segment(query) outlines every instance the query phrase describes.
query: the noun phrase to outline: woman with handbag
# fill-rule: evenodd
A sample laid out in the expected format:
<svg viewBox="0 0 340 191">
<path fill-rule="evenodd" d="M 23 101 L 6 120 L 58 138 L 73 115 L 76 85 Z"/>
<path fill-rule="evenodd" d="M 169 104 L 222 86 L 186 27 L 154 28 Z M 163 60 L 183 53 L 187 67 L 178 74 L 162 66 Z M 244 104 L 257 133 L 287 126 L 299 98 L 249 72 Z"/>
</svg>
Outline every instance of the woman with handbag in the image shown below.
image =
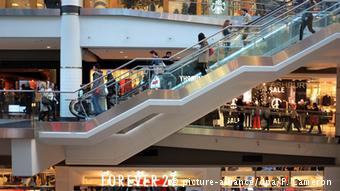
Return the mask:
<svg viewBox="0 0 340 191">
<path fill-rule="evenodd" d="M 197 68 L 201 73 L 202 76 L 206 75 L 207 73 L 206 69 L 208 68 L 209 56 L 209 50 L 207 49 L 200 53 L 199 57 L 198 58 L 198 64 Z M 198 39 L 200 45 L 200 49 L 205 49 L 208 45 L 208 43 L 204 34 L 199 32 Z"/>
</svg>

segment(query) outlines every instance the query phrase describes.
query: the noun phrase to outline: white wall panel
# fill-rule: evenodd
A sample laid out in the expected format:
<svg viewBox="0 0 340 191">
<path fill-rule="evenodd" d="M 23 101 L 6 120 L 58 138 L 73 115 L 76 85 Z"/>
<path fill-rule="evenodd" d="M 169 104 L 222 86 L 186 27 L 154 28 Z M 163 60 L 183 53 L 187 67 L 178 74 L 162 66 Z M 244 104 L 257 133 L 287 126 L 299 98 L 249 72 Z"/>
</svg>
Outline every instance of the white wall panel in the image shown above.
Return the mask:
<svg viewBox="0 0 340 191">
<path fill-rule="evenodd" d="M 156 19 L 121 16 L 81 16 L 81 46 L 84 47 L 175 47 L 187 47 L 193 45 L 197 40 L 197 35 L 201 32 L 205 33 L 208 36 L 216 32 L 222 28 L 220 26 L 194 23 L 173 21 Z"/>
<path fill-rule="evenodd" d="M 0 24 L 1 28 L 0 33 L 0 37 L 16 37 L 20 38 L 27 37 L 60 37 L 60 17 L 54 16 L 0 16 Z"/>
</svg>

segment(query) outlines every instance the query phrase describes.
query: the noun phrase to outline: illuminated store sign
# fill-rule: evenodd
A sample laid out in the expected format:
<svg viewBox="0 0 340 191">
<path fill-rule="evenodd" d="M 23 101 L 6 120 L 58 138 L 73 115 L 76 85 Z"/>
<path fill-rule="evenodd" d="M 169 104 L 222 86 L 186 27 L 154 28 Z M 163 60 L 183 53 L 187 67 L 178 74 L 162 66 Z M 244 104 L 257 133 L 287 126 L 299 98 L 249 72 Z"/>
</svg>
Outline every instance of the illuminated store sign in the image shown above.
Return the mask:
<svg viewBox="0 0 340 191">
<path fill-rule="evenodd" d="M 138 187 L 142 186 L 146 187 L 150 186 L 155 187 L 159 187 L 176 186 L 178 183 L 176 172 L 174 172 L 169 175 L 164 175 L 160 176 L 154 175 L 147 175 L 140 171 L 137 171 L 137 173 L 133 175 L 129 175 L 131 174 L 125 176 L 120 174 L 119 175 L 113 174 L 109 171 L 106 171 L 102 173 L 101 178 L 102 186 L 113 186 L 126 187 L 130 187 L 134 186 Z"/>
<path fill-rule="evenodd" d="M 226 3 L 225 0 L 217 0 L 213 1 L 211 5 L 211 9 L 214 14 L 221 14 L 225 11 L 226 7 Z"/>
</svg>

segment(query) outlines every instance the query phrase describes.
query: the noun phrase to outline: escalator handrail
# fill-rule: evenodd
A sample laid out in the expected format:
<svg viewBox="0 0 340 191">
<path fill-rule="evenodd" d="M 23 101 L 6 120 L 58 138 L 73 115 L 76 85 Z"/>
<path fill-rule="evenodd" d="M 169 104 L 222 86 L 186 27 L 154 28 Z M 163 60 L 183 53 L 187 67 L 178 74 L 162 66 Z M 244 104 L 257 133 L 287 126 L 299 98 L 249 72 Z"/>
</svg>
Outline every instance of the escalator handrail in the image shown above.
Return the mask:
<svg viewBox="0 0 340 191">
<path fill-rule="evenodd" d="M 107 75 L 126 67 L 127 66 L 133 62 L 137 61 L 138 60 L 160 60 L 167 61 L 171 60 L 175 58 L 179 55 L 195 47 L 204 40 L 203 40 L 199 42 L 178 52 L 170 57 L 171 58 L 157 58 L 159 59 L 151 58 L 135 58 L 132 60 L 124 64 L 113 70 L 109 73 L 100 77 L 95 80 L 84 85 L 78 89 L 73 92 L 75 93 L 87 87 L 95 82 L 104 78 L 108 76 Z M 275 9 L 262 17 L 260 17 L 254 20 L 246 25 L 242 25 L 244 28 L 244 26 L 248 27 L 252 27 L 251 23 L 252 23 L 263 20 L 263 19 L 268 17 L 272 15 L 282 9 L 284 9 L 285 6 L 280 6 Z M 228 28 L 235 27 L 233 26 L 228 26 L 209 36 L 205 39 L 206 40 L 210 39 L 223 31 Z M 293 0 L 290 1 L 283 4 L 288 4 L 291 2 L 293 2 Z"/>
<path fill-rule="evenodd" d="M 192 54 L 187 56 L 190 59 L 196 58 L 201 53 L 206 51 L 211 48 L 214 44 L 219 42 L 221 39 L 220 39 L 210 44 L 202 49 L 200 49 Z M 308 0 L 307 0 L 302 3 L 294 7 L 294 8 L 283 13 L 276 17 L 278 18 L 285 15 L 290 12 L 294 11 L 299 8 L 303 6 L 310 1 Z M 107 83 L 111 83 L 113 81 L 109 81 L 105 83 L 104 83 L 97 87 L 92 89 L 86 93 L 82 99 L 86 99 L 92 92 L 96 91 L 96 89 L 104 87 Z M 259 28 L 277 19 L 275 18 L 274 18 L 269 21 L 261 25 L 242 25 L 242 27 L 252 27 Z M 136 58 L 125 64 L 128 64 L 138 59 L 149 60 L 169 60 L 170 58 L 165 59 L 163 58 Z M 169 69 L 165 69 L 170 73 L 174 71 L 178 69 L 176 63 L 174 66 Z M 223 29 L 211 36 L 211 37 L 221 32 L 225 29 L 228 28 L 234 28 L 232 27 L 240 28 L 240 26 L 230 26 Z M 233 33 L 235 34 L 230 34 L 222 38 L 222 39 L 227 38 L 233 37 L 234 36 L 238 36 L 238 34 Z M 179 68 L 181 68 L 189 64 L 186 60 L 186 63 L 179 66 Z M 121 76 L 125 75 L 125 74 L 129 73 L 132 69 L 120 75 Z M 320 2 L 314 5 L 313 7 L 323 3 L 321 0 Z M 312 7 L 307 8 L 311 10 Z M 269 26 L 273 25 L 273 24 L 272 22 Z M 99 80 L 103 78 L 101 78 L 96 79 Z M 118 81 L 114 82 L 118 84 Z M 184 58 L 181 60 L 185 60 Z M 101 77 L 105 77 L 104 75 Z M 277 22 L 274 23 L 275 25 Z M 206 40 L 205 38 L 203 41 Z M 192 48 L 191 46 L 189 49 Z M 191 55 L 194 54 L 194 56 Z"/>
</svg>

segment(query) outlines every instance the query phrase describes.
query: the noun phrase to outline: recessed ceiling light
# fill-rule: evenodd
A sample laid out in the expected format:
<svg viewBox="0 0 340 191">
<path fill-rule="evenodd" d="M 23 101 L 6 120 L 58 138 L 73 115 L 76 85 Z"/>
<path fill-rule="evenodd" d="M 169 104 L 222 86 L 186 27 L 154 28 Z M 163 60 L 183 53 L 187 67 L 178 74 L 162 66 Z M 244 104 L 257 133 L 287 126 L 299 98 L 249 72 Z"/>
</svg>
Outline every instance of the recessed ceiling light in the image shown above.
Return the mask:
<svg viewBox="0 0 340 191">
<path fill-rule="evenodd" d="M 20 5 L 17 3 L 12 3 L 11 5 L 14 7 L 18 7 Z"/>
<path fill-rule="evenodd" d="M 123 54 L 124 52 L 125 51 L 120 51 L 120 54 Z"/>
<path fill-rule="evenodd" d="M 45 48 L 49 49 L 52 47 L 48 46 Z"/>
</svg>

